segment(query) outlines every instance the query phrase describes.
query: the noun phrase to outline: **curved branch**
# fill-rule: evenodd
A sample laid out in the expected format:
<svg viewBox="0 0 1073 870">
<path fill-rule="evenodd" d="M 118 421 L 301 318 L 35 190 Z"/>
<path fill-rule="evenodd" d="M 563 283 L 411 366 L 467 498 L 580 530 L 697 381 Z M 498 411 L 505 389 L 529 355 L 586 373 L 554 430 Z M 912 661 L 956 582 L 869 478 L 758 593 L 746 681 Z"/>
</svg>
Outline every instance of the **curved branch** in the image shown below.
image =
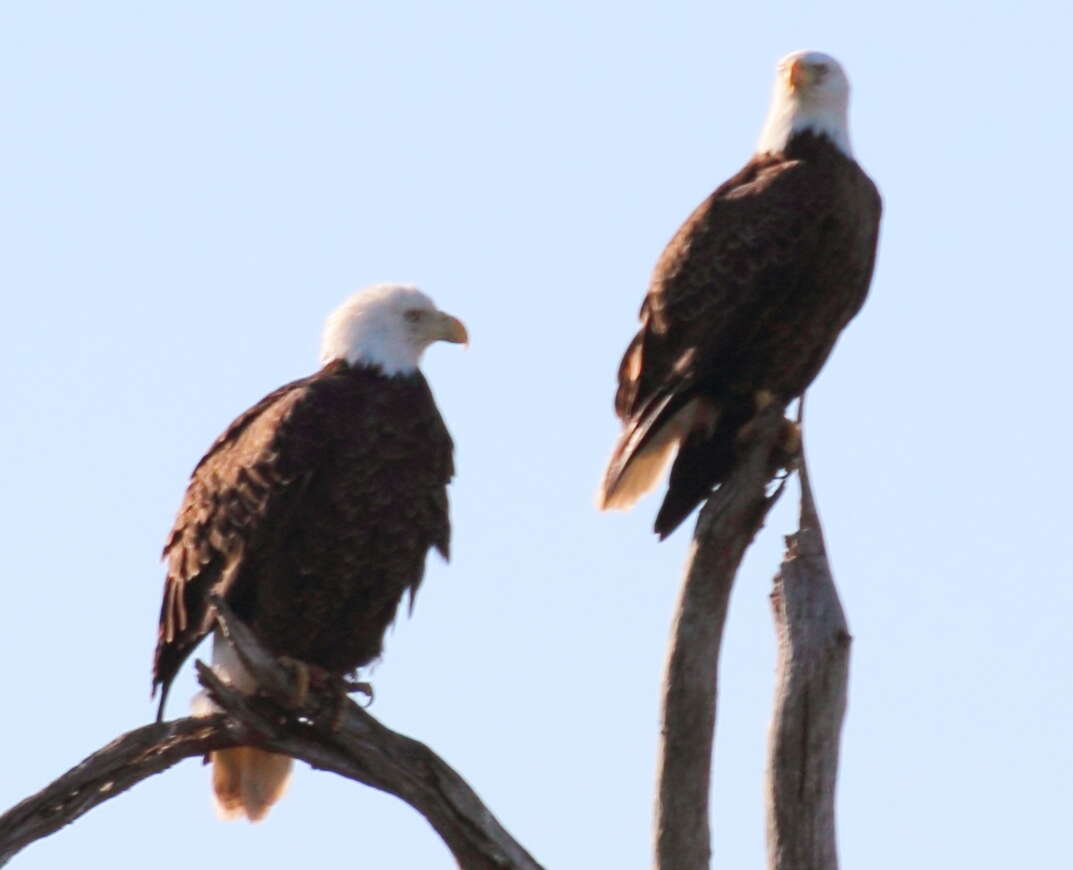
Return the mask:
<svg viewBox="0 0 1073 870">
<path fill-rule="evenodd" d="M 397 796 L 419 811 L 440 835 L 462 868 L 477 870 L 539 870 L 540 865 L 504 829 L 464 780 L 426 745 L 388 729 L 353 702 L 327 690 L 312 693 L 300 709 L 293 708 L 295 689 L 291 677 L 222 603 L 217 600 L 218 622 L 262 687 L 262 694 L 248 697 L 221 681 L 209 667 L 197 662 L 199 679 L 225 713 L 203 718 L 187 718 L 145 726 L 121 736 L 38 793 L 26 799 L 0 817 L 0 865 L 30 843 L 56 831 L 99 804 L 181 760 L 237 745 L 252 744 L 288 755 Z"/>
<path fill-rule="evenodd" d="M 851 637 L 831 573 L 802 448 L 800 458 L 801 506 L 798 532 L 787 537 L 787 552 L 775 579 L 771 597 L 778 645 L 775 705 L 770 735 L 766 790 L 768 866 L 771 870 L 836 870 L 838 865 L 835 832 L 835 795 L 841 726 L 845 714 Z"/>
<path fill-rule="evenodd" d="M 236 745 L 232 723 L 226 722 L 222 715 L 204 718 L 187 718 L 149 725 L 126 733 L 96 752 L 39 792 L 25 799 L 0 816 L 0 866 L 5 863 L 22 848 L 72 822 L 91 809 L 125 791 L 143 780 L 170 767 L 186 758 L 201 756 L 210 751 Z"/>
<path fill-rule="evenodd" d="M 773 402 L 743 432 L 740 458 L 730 478 L 715 491 L 699 514 L 674 623 L 664 683 L 662 733 L 655 818 L 655 866 L 667 870 L 702 870 L 710 865 L 709 803 L 710 779 L 716 712 L 718 661 L 730 592 L 742 557 L 782 490 L 782 485 L 769 497 L 765 491 L 773 475 L 772 455 L 783 429 L 783 407 Z"/>
<path fill-rule="evenodd" d="M 362 708 L 347 698 L 339 711 L 339 696 L 332 691 L 313 695 L 302 710 L 285 718 L 285 726 L 279 724 L 294 695 L 294 684 L 241 621 L 237 619 L 220 599 L 214 600 L 219 623 L 257 682 L 273 696 L 268 699 L 244 695 L 219 680 L 209 667 L 198 663 L 199 678 L 222 709 L 260 734 L 264 748 L 289 755 L 392 794 L 411 805 L 429 821 L 463 868 L 517 868 L 521 870 L 540 870 L 536 861 L 511 837 L 463 779 L 426 745 L 386 728 Z M 313 723 L 330 719 L 328 729 Z"/>
</svg>

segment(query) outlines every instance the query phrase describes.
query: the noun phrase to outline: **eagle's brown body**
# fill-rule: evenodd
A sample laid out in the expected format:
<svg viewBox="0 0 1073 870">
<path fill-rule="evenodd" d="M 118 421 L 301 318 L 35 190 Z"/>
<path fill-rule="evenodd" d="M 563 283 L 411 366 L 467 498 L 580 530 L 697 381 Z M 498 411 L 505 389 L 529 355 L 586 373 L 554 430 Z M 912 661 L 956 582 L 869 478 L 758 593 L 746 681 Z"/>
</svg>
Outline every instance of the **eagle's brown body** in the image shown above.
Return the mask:
<svg viewBox="0 0 1073 870">
<path fill-rule="evenodd" d="M 433 546 L 446 558 L 450 541 L 446 487 L 453 474 L 451 440 L 421 372 L 389 377 L 372 368 L 335 361 L 311 376 L 279 388 L 233 422 L 196 467 L 165 548 L 167 574 L 152 681 L 166 692 L 179 667 L 214 624 L 207 594 L 220 593 L 270 650 L 343 675 L 379 656 L 383 637 L 405 593 L 415 594 L 423 575 L 427 551 Z"/>
<path fill-rule="evenodd" d="M 614 506 L 614 489 L 622 487 L 631 462 L 674 446 L 667 432 L 680 439 L 667 493 L 656 521 L 656 532 L 665 537 L 726 477 L 733 465 L 736 434 L 754 413 L 756 393 L 766 390 L 784 403 L 800 395 L 819 372 L 843 327 L 861 309 L 874 267 L 881 206 L 878 191 L 859 166 L 824 137 L 807 132 L 794 136 L 781 153 L 757 155 L 697 208 L 672 239 L 659 260 L 640 314 L 641 327 L 622 358 L 615 408 L 625 427 L 611 460 L 603 488 L 605 503 Z"/>
<path fill-rule="evenodd" d="M 460 320 L 442 311 L 415 286 L 384 283 L 354 293 L 328 316 L 321 338 L 321 370 L 276 390 L 233 421 L 196 466 L 164 549 L 167 568 L 153 668 L 153 688 L 162 687 L 159 718 L 179 667 L 216 623 L 210 596 L 219 594 L 270 651 L 341 677 L 380 656 L 384 635 L 406 593 L 412 602 L 423 577 L 428 550 L 434 547 L 447 559 L 450 533 L 446 488 L 453 475 L 453 444 L 418 365 L 425 350 L 434 342 L 467 343 L 469 334 Z M 220 816 L 260 821 L 286 789 L 292 760 L 252 745 L 213 751 L 213 795 Z M 243 692 L 256 690 L 255 681 L 225 639 L 217 634 L 213 646 L 213 670 Z M 195 715 L 213 712 L 213 701 L 202 693 L 194 701 Z"/>
</svg>

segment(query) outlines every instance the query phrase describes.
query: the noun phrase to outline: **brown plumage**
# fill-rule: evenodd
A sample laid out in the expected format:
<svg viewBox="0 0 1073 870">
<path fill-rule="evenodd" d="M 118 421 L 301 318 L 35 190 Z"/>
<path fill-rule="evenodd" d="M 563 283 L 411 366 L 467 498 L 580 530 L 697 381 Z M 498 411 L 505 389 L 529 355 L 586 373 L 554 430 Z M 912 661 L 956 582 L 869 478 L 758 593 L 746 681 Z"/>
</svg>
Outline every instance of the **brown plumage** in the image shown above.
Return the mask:
<svg viewBox="0 0 1073 870">
<path fill-rule="evenodd" d="M 734 465 L 736 435 L 755 412 L 757 394 L 765 390 L 784 403 L 800 395 L 820 371 L 842 329 L 863 305 L 873 270 L 881 206 L 877 188 L 828 131 L 790 129 L 779 149 L 759 153 L 701 204 L 679 229 L 660 257 L 640 313 L 641 328 L 628 347 L 620 365 L 615 410 L 625 425 L 607 469 L 599 497 L 602 507 L 628 507 L 655 482 L 665 462 L 677 450 L 667 491 L 654 528 L 664 538 L 726 477 Z"/>
<path fill-rule="evenodd" d="M 213 445 L 195 469 L 164 551 L 167 569 L 153 674 L 153 686 L 162 685 L 161 715 L 169 687 L 183 661 L 213 627 L 214 614 L 207 600 L 209 593 L 220 594 L 270 651 L 343 675 L 376 659 L 381 653 L 383 636 L 405 594 L 412 600 L 422 580 L 427 552 L 432 547 L 448 558 L 450 532 L 446 486 L 453 475 L 452 442 L 416 360 L 424 346 L 416 348 L 411 366 L 389 375 L 378 361 L 384 339 L 377 323 L 374 337 L 335 336 L 335 345 L 350 340 L 356 347 L 351 359 L 333 358 L 317 373 L 279 388 L 236 419 Z M 235 750 L 216 761 L 215 788 L 221 813 L 259 818 L 282 789 L 287 769 L 266 752 Z M 411 288 L 373 288 L 389 298 L 373 310 L 383 320 L 388 305 L 389 327 L 412 331 L 417 309 L 428 323 L 416 342 L 466 339 L 460 323 L 412 298 Z M 233 657 L 218 655 L 217 667 L 239 685 L 245 678 Z M 243 772 L 267 769 L 266 783 Z M 368 299 L 352 320 L 369 315 Z M 362 357 L 362 346 L 373 347 L 369 360 Z M 386 291 L 403 290 L 401 302 Z"/>
<path fill-rule="evenodd" d="M 206 599 L 210 591 L 221 595 L 272 651 L 343 674 L 370 662 L 380 654 L 382 637 L 404 593 L 415 594 L 422 578 L 426 551 L 434 546 L 446 559 L 449 545 L 446 485 L 452 475 L 451 440 L 421 374 L 389 379 L 374 370 L 336 361 L 312 376 L 279 388 L 237 419 L 216 442 L 195 469 L 164 551 L 168 566 L 154 678 L 166 690 L 183 661 L 212 627 L 214 617 Z"/>
</svg>

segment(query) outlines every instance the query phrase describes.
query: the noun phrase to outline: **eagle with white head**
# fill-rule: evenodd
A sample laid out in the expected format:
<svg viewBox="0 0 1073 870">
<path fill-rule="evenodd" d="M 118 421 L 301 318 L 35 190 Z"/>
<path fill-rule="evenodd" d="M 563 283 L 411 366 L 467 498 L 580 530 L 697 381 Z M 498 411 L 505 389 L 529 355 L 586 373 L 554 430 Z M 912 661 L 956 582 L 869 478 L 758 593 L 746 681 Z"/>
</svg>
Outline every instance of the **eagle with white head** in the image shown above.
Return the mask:
<svg viewBox="0 0 1073 870">
<path fill-rule="evenodd" d="M 159 719 L 171 684 L 182 663 L 215 625 L 209 595 L 219 594 L 270 651 L 341 677 L 379 657 L 384 635 L 406 592 L 412 601 L 423 577 L 427 552 L 433 547 L 446 559 L 449 553 L 448 483 L 453 476 L 452 441 L 418 365 L 425 348 L 437 341 L 467 343 L 466 327 L 414 287 L 384 284 L 356 293 L 330 316 L 323 335 L 320 370 L 271 393 L 232 422 L 196 466 L 164 549 L 167 570 L 153 670 L 153 687 L 162 686 Z M 286 788 L 292 759 L 248 746 L 213 752 L 213 789 L 218 810 L 224 818 L 261 819 Z M 246 691 L 255 688 L 226 642 L 215 637 L 213 663 L 223 677 Z"/>
<path fill-rule="evenodd" d="M 753 157 L 694 211 L 670 241 L 658 262 L 640 312 L 641 325 L 620 364 L 615 409 L 624 424 L 597 496 L 600 508 L 629 508 L 659 481 L 664 467 L 674 456 L 668 489 L 654 524 L 659 537 L 666 537 L 728 476 L 736 461 L 738 434 L 763 404 L 774 399 L 784 404 L 801 395 L 821 370 L 840 333 L 865 300 L 874 267 L 881 211 L 880 193 L 852 156 L 848 128 L 849 81 L 838 61 L 817 51 L 798 51 L 779 61 L 770 109 Z"/>
</svg>

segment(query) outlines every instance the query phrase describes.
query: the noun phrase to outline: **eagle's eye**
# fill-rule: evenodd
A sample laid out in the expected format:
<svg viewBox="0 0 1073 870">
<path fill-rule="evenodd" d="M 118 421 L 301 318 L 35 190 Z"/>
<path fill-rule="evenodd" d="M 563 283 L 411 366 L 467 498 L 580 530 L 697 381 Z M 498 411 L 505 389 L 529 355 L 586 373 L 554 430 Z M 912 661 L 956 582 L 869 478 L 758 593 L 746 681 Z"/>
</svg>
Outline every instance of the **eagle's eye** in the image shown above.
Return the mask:
<svg viewBox="0 0 1073 870">
<path fill-rule="evenodd" d="M 813 66 L 813 68 L 817 81 L 822 80 L 829 71 L 828 65 L 823 63 L 818 63 Z"/>
<path fill-rule="evenodd" d="M 411 323 L 416 323 L 420 321 L 424 313 L 419 309 L 412 309 L 405 312 L 404 316 L 407 321 Z"/>
</svg>

